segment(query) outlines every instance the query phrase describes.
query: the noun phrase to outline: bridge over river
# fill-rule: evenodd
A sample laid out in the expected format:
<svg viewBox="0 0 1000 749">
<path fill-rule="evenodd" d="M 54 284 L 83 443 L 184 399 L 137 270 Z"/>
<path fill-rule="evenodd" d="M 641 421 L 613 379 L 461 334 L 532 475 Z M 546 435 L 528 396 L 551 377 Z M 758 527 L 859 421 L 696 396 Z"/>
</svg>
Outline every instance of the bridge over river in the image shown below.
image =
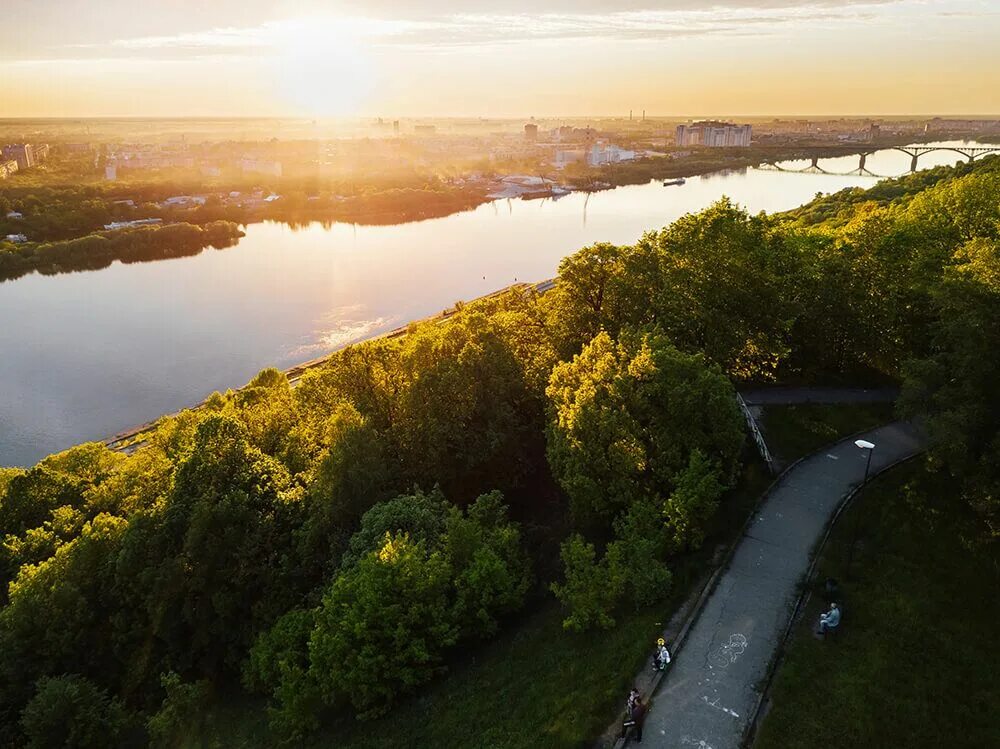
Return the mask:
<svg viewBox="0 0 1000 749">
<path fill-rule="evenodd" d="M 837 158 L 828 156 L 812 156 L 810 165 L 805 167 L 796 167 L 782 166 L 783 162 L 772 161 L 761 164 L 758 168 L 762 170 L 804 174 L 821 174 L 835 176 L 864 176 L 886 178 L 894 175 L 877 174 L 866 167 L 867 157 L 873 153 L 891 151 L 901 152 L 911 157 L 909 173 L 917 172 L 920 155 L 936 152 L 952 152 L 961 156 L 971 162 L 979 157 L 991 154 L 1000 154 L 1000 146 L 966 146 L 930 145 L 928 146 L 877 146 L 859 153 L 855 147 L 851 147 L 851 155 L 858 153 L 859 162 L 858 168 L 847 171 L 836 171 L 820 166 L 819 161 L 824 158 Z"/>
</svg>

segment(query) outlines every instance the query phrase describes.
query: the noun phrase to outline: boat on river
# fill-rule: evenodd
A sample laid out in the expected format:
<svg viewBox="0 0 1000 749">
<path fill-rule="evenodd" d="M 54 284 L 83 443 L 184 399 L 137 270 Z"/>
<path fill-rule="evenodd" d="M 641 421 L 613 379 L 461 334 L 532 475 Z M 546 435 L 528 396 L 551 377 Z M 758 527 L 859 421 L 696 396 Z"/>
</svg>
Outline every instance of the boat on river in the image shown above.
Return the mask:
<svg viewBox="0 0 1000 749">
<path fill-rule="evenodd" d="M 678 185 L 682 185 L 686 183 L 686 178 L 678 178 L 673 180 L 667 180 L 663 182 L 663 186 L 665 187 Z"/>
</svg>

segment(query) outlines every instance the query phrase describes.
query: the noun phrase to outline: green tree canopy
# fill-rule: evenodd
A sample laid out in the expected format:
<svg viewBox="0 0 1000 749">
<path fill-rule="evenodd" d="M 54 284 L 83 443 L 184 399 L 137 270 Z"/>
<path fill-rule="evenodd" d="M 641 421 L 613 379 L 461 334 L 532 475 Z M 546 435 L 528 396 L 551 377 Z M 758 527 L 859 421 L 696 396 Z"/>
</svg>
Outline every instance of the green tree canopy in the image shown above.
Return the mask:
<svg viewBox="0 0 1000 749">
<path fill-rule="evenodd" d="M 551 404 L 548 457 L 555 477 L 566 492 L 577 518 L 611 518 L 635 500 L 667 496 L 678 474 L 686 465 L 692 450 L 698 449 L 715 461 L 725 484 L 733 478 L 743 440 L 743 427 L 733 388 L 717 366 L 709 365 L 701 355 L 682 354 L 660 334 L 626 334 L 618 344 L 606 333 L 601 333 L 575 358 L 554 368 L 548 392 Z"/>
</svg>

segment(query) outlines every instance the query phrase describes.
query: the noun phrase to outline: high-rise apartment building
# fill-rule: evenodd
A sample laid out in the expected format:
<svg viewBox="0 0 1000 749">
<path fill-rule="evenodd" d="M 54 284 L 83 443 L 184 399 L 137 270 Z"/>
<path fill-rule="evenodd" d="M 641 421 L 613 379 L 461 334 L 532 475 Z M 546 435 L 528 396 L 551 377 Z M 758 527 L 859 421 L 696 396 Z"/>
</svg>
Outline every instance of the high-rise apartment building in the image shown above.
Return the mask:
<svg viewBox="0 0 1000 749">
<path fill-rule="evenodd" d="M 24 144 L 7 144 L 2 147 L 2 154 L 3 160 L 12 160 L 16 161 L 20 170 L 24 170 L 37 165 L 45 161 L 48 155 L 49 147 L 47 144 L 36 146 L 26 143 Z"/>
<path fill-rule="evenodd" d="M 2 155 L 5 160 L 11 159 L 16 161 L 20 170 L 25 170 L 35 165 L 35 161 L 33 149 L 30 144 L 8 144 L 3 146 L 2 151 Z"/>
<path fill-rule="evenodd" d="M 752 126 L 748 124 L 740 125 L 725 122 L 713 121 L 701 121 L 686 125 L 679 125 L 676 130 L 676 146 L 688 146 L 701 145 L 711 147 L 747 147 L 751 145 L 752 131 Z"/>
</svg>

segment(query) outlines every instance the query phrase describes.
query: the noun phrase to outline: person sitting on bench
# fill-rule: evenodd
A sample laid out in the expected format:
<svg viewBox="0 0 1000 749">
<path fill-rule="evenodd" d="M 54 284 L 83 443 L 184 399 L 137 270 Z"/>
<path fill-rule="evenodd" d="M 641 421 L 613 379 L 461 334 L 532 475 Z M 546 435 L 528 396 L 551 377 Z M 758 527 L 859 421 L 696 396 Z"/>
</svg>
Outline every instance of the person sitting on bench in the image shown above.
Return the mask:
<svg viewBox="0 0 1000 749">
<path fill-rule="evenodd" d="M 839 625 L 841 617 L 841 612 L 836 602 L 831 604 L 829 611 L 820 616 L 818 634 L 825 635 L 827 631 L 835 630 Z"/>
<path fill-rule="evenodd" d="M 671 657 L 669 651 L 666 646 L 663 638 L 662 637 L 657 640 L 657 645 L 653 657 L 653 669 L 660 671 L 665 670 L 667 665 L 671 662 Z"/>
</svg>

